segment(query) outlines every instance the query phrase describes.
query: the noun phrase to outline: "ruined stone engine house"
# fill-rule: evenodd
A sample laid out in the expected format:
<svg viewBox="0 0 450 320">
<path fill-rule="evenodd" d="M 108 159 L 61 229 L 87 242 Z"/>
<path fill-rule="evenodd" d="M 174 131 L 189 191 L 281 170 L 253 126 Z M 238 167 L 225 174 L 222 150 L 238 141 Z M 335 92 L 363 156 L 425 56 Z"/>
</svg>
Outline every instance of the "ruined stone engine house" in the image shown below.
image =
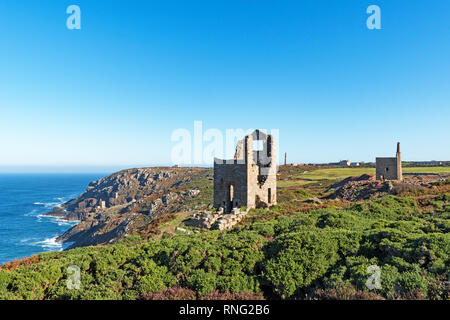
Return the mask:
<svg viewBox="0 0 450 320">
<path fill-rule="evenodd" d="M 249 208 L 268 207 L 277 203 L 276 192 L 276 176 L 277 172 L 276 149 L 276 145 L 272 135 L 267 134 L 259 130 L 255 130 L 252 134 L 246 136 L 238 142 L 234 159 L 226 160 L 215 158 L 214 163 L 214 207 L 219 208 L 223 208 L 226 213 L 230 212 L 235 208 L 245 207 Z"/>
</svg>

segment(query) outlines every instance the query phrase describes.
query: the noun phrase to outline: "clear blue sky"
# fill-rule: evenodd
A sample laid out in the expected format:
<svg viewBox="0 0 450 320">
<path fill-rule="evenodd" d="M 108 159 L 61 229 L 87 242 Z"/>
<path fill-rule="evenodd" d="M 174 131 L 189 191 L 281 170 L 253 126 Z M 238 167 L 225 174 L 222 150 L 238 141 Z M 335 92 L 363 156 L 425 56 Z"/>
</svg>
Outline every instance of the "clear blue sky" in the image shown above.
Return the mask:
<svg viewBox="0 0 450 320">
<path fill-rule="evenodd" d="M 402 141 L 403 160 L 450 160 L 450 0 L 393 0 L 385 1 L 330 0 L 290 1 L 237 0 L 171 1 L 109 1 L 1 0 L 0 8 L 0 171 L 25 166 L 52 168 L 88 166 L 92 168 L 130 167 L 144 165 L 171 165 L 171 133 L 179 127 L 193 131 L 194 120 L 202 120 L 204 129 L 263 128 L 280 130 L 280 153 L 287 152 L 289 162 L 326 162 L 347 159 L 354 161 L 374 161 L 375 156 L 392 156 L 395 152 L 395 142 Z M 382 30 L 366 29 L 366 8 L 373 3 L 381 7 Z M 82 30 L 68 30 L 66 8 L 72 4 L 80 5 Z"/>
</svg>

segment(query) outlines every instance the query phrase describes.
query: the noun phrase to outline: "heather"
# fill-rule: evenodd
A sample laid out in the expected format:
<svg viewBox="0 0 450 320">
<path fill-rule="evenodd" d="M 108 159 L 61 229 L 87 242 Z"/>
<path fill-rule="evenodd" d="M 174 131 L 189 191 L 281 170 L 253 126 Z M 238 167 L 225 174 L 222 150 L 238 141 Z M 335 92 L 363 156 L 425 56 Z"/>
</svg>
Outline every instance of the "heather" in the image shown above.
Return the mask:
<svg viewBox="0 0 450 320">
<path fill-rule="evenodd" d="M 5 299 L 117 299 L 182 298 L 259 297 L 282 299 L 418 299 L 448 299 L 447 283 L 450 247 L 448 193 L 430 200 L 427 205 L 435 210 L 421 211 L 416 199 L 388 196 L 342 208 L 331 207 L 285 214 L 282 205 L 269 209 L 252 210 L 247 222 L 228 232 L 212 231 L 163 237 L 159 240 L 131 236 L 116 244 L 102 246 L 77 248 L 64 252 L 44 253 L 27 260 L 4 265 L 0 273 L 0 298 Z M 370 290 L 366 287 L 367 269 L 372 264 L 381 268 L 381 289 Z M 78 265 L 81 271 L 81 289 L 68 289 L 66 268 L 71 265 Z"/>
</svg>

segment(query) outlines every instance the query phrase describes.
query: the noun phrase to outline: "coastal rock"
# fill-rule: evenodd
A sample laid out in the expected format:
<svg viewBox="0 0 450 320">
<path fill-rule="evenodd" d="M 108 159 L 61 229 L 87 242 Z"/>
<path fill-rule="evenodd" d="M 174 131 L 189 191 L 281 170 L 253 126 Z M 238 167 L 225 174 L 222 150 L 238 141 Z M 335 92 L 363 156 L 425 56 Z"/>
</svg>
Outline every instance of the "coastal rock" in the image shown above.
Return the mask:
<svg viewBox="0 0 450 320">
<path fill-rule="evenodd" d="M 58 206 L 56 207 L 54 207 L 52 211 L 46 214 L 47 215 L 57 217 L 62 217 L 66 216 L 67 213 L 66 212 L 64 209 Z"/>
<path fill-rule="evenodd" d="M 193 176 L 207 173 L 209 169 L 195 168 L 145 168 L 124 170 L 90 183 L 83 194 L 55 208 L 45 215 L 57 216 L 67 220 L 77 220 L 81 221 L 58 238 L 59 242 L 72 242 L 71 248 L 80 246 L 95 245 L 113 242 L 145 226 L 161 216 L 182 210 L 185 200 L 198 196 L 200 190 L 193 188 L 189 188 L 188 184 Z"/>
</svg>

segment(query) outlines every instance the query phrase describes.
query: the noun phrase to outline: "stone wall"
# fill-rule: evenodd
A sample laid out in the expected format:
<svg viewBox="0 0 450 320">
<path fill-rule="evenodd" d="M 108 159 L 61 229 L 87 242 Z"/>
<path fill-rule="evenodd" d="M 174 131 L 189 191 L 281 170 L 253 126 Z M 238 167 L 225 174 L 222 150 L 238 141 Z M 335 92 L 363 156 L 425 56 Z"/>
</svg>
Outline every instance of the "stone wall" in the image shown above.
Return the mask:
<svg viewBox="0 0 450 320">
<path fill-rule="evenodd" d="M 397 169 L 397 159 L 396 157 L 393 157 L 389 158 L 376 158 L 376 179 L 379 180 L 398 180 Z"/>
<path fill-rule="evenodd" d="M 267 207 L 276 204 L 276 176 L 277 170 L 276 147 L 273 137 L 259 130 L 255 130 L 254 132 L 238 142 L 234 159 L 226 160 L 216 158 L 214 165 L 214 206 L 217 208 L 223 207 L 226 213 L 230 212 L 235 208 L 245 206 L 249 208 L 262 207 Z M 262 146 L 260 150 L 254 150 L 253 145 L 254 141 L 259 141 Z"/>
<path fill-rule="evenodd" d="M 376 180 L 402 180 L 402 165 L 401 160 L 400 143 L 397 143 L 397 150 L 396 157 L 376 157 Z"/>
<path fill-rule="evenodd" d="M 247 206 L 247 164 L 228 164 L 214 164 L 214 207 L 218 208 L 223 207 L 227 212 L 231 211 L 233 207 Z M 230 203 L 232 199 L 233 204 Z"/>
<path fill-rule="evenodd" d="M 186 225 L 200 228 L 213 229 L 224 230 L 232 228 L 244 218 L 248 212 L 248 210 L 241 210 L 238 208 L 234 208 L 231 213 L 224 213 L 224 210 L 222 209 L 215 213 L 204 211 L 206 212 L 199 212 L 192 214 L 190 218 L 185 222 Z"/>
</svg>

